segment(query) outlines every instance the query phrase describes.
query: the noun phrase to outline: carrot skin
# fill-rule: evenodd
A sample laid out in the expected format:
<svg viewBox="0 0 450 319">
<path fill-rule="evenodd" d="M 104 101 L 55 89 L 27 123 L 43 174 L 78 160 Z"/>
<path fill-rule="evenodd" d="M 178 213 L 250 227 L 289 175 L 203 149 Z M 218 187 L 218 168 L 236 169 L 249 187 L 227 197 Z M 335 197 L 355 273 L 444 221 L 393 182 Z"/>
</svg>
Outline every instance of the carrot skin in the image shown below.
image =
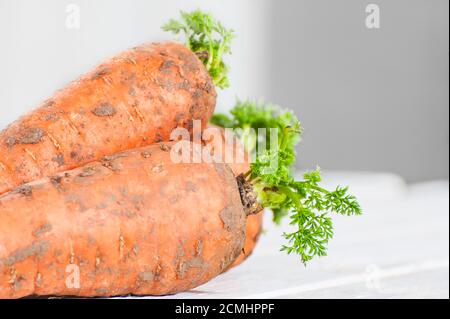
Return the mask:
<svg viewBox="0 0 450 319">
<path fill-rule="evenodd" d="M 225 143 L 225 133 L 224 129 L 210 124 L 208 128 L 213 128 L 219 131 L 217 135 L 221 137 L 221 142 L 222 148 L 214 147 L 214 141 L 210 141 L 206 144 L 213 149 L 214 153 L 221 152 L 221 158 L 225 159 L 226 154 L 228 154 L 228 158 L 232 158 L 233 161 L 227 163 L 230 167 L 236 177 L 247 172 L 250 168 L 250 160 L 249 156 L 245 151 L 244 147 L 237 137 L 233 135 L 231 140 L 230 137 L 229 143 Z M 263 216 L 263 211 L 258 214 L 247 216 L 246 231 L 245 229 L 246 237 L 244 247 L 240 255 L 236 260 L 231 267 L 239 265 L 252 254 L 262 232 Z M 240 154 L 244 152 L 244 156 L 240 157 L 236 154 Z M 243 161 L 238 160 L 242 157 Z"/>
<path fill-rule="evenodd" d="M 191 289 L 213 278 L 228 268 L 239 255 L 244 245 L 246 217 L 242 205 L 236 180 L 227 164 L 174 164 L 170 158 L 170 143 L 165 146 L 154 145 L 121 153 L 73 170 L 56 174 L 50 177 L 21 186 L 0 196 L 0 298 L 17 298 L 31 295 L 82 296 L 157 295 L 170 294 Z M 67 284 L 74 267 L 79 267 L 80 283 L 78 288 Z"/>
<path fill-rule="evenodd" d="M 204 127 L 215 109 L 216 93 L 208 73 L 199 59 L 183 45 L 174 43 L 155 43 L 139 46 L 124 52 L 108 60 L 59 91 L 33 111 L 17 120 L 0 133 L 0 194 L 5 192 L 21 184 L 60 172 L 75 168 L 92 161 L 98 160 L 103 156 L 157 142 L 168 141 L 172 130 L 176 127 L 192 128 L 192 119 L 201 120 Z"/>
</svg>

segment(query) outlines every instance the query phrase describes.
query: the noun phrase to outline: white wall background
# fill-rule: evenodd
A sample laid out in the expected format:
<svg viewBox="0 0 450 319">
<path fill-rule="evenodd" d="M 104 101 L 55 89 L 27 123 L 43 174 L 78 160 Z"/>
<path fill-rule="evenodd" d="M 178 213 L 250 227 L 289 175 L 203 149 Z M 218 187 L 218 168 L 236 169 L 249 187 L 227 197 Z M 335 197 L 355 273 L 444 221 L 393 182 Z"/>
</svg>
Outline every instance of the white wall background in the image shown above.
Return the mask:
<svg viewBox="0 0 450 319">
<path fill-rule="evenodd" d="M 263 0 L 242 1 L 236 0 L 197 0 L 193 1 L 179 0 L 34 0 L 0 0 L 0 129 L 25 112 L 31 109 L 57 89 L 85 72 L 105 58 L 140 43 L 172 39 L 173 36 L 160 30 L 160 26 L 170 18 L 177 18 L 180 10 L 192 10 L 198 8 L 209 11 L 226 26 L 232 27 L 238 36 L 233 43 L 233 54 L 227 60 L 231 66 L 231 88 L 220 92 L 217 110 L 224 110 L 233 104 L 236 96 L 257 98 L 265 95 L 268 90 L 269 80 L 267 62 L 268 48 L 269 44 L 266 40 L 269 29 L 269 1 Z M 80 30 L 66 28 L 66 6 L 73 3 L 79 5 L 81 21 Z"/>
<path fill-rule="evenodd" d="M 447 179 L 449 172 L 449 0 L 294 0 L 290 1 L 277 1 L 273 9 L 273 42 L 274 52 L 272 62 L 272 99 L 283 105 L 292 107 L 300 117 L 305 130 L 299 165 L 303 167 L 313 167 L 318 164 L 327 169 L 364 170 L 387 171 L 401 175 L 409 181 L 417 181 L 435 179 Z M 365 24 L 366 6 L 372 3 L 378 4 L 380 9 L 380 29 L 368 29 Z"/>
</svg>

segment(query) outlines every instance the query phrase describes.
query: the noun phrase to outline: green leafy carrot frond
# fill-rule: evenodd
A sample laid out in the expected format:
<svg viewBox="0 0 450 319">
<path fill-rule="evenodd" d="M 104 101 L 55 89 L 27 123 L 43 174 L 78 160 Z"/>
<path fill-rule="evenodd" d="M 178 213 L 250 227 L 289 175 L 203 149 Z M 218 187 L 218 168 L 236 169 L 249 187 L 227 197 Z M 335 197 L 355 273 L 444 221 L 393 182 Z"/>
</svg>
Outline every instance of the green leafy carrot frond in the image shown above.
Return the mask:
<svg viewBox="0 0 450 319">
<path fill-rule="evenodd" d="M 299 143 L 302 131 L 297 118 L 292 112 L 282 110 L 276 106 L 260 104 L 249 101 L 242 102 L 238 101 L 235 107 L 230 111 L 230 115 L 218 114 L 213 117 L 212 122 L 218 126 L 233 128 L 278 128 L 278 143 L 275 147 L 266 143 L 267 148 L 258 154 L 255 161 L 251 165 L 250 171 L 246 174 L 247 182 L 252 184 L 261 206 L 273 210 L 273 220 L 277 223 L 289 215 L 290 223 L 294 228 L 293 232 L 283 234 L 287 242 L 280 250 L 299 255 L 301 260 L 305 264 L 316 256 L 325 256 L 328 242 L 333 236 L 333 226 L 330 212 L 348 216 L 361 214 L 362 210 L 355 197 L 348 194 L 348 188 L 339 186 L 332 190 L 328 190 L 320 186 L 321 178 L 320 169 L 305 173 L 301 179 L 297 179 L 292 172 L 292 167 L 296 156 L 295 147 Z"/>
<path fill-rule="evenodd" d="M 188 48 L 195 53 L 204 64 L 216 86 L 222 89 L 229 87 L 228 68 L 223 59 L 225 55 L 231 53 L 230 43 L 234 36 L 234 31 L 230 29 L 226 29 L 220 22 L 216 20 L 208 13 L 198 10 L 189 13 L 181 11 L 179 20 L 172 19 L 162 26 L 162 30 L 178 34 L 183 33 L 185 38 L 185 43 Z"/>
</svg>

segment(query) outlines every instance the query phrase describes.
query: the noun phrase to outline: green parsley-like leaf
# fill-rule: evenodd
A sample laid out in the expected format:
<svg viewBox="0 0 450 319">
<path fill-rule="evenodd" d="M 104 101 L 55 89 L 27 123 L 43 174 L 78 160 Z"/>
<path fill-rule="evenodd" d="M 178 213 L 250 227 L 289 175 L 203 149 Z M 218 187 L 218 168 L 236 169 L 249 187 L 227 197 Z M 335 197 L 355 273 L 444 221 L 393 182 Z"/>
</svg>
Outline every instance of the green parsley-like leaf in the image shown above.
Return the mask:
<svg viewBox="0 0 450 319">
<path fill-rule="evenodd" d="M 248 100 L 244 101 L 238 100 L 235 105 L 230 111 L 229 115 L 217 113 L 212 116 L 211 123 L 224 128 L 232 128 L 237 130 L 238 136 L 243 140 L 243 135 L 248 128 L 253 128 L 258 134 L 258 129 L 269 129 L 274 128 L 278 129 L 278 143 L 283 146 L 286 153 L 291 157 L 291 165 L 295 159 L 295 147 L 300 142 L 302 130 L 299 122 L 294 113 L 288 110 L 284 110 L 277 106 L 270 104 L 266 104 L 262 102 L 256 102 Z M 248 152 L 256 151 L 256 139 L 254 145 L 245 145 Z M 266 148 L 270 150 L 270 135 L 266 133 Z"/>
<path fill-rule="evenodd" d="M 278 166 L 277 170 L 269 174 L 262 173 L 268 164 L 267 158 L 273 158 L 270 154 L 258 157 L 255 163 L 251 164 L 250 180 L 254 182 L 254 190 L 257 192 L 261 206 L 272 209 L 274 213 L 274 220 L 278 221 L 289 213 L 290 223 L 298 228 L 295 232 L 283 234 L 288 243 L 281 248 L 288 253 L 297 253 L 304 264 L 316 256 L 325 256 L 328 242 L 333 236 L 333 230 L 332 221 L 328 214 L 332 212 L 343 215 L 349 216 L 361 214 L 361 207 L 354 196 L 347 194 L 348 187 L 338 187 L 331 192 L 317 185 L 321 180 L 319 169 L 306 173 L 301 181 L 296 180 L 289 172 L 290 161 L 287 161 L 282 149 L 277 152 L 278 158 Z"/>
<path fill-rule="evenodd" d="M 328 213 L 335 213 L 348 216 L 361 214 L 361 208 L 354 196 L 348 194 L 348 188 L 338 186 L 333 192 L 320 187 L 321 176 L 319 167 L 315 170 L 305 173 L 301 180 L 296 180 L 291 171 L 296 155 L 295 148 L 300 140 L 302 131 L 298 119 L 292 112 L 286 111 L 274 106 L 248 101 L 238 101 L 235 107 L 230 111 L 230 115 L 218 114 L 213 116 L 212 123 L 227 128 L 241 129 L 241 139 L 248 128 L 278 128 L 278 142 L 276 146 L 266 143 L 266 149 L 259 153 L 252 165 L 249 173 L 245 174 L 248 182 L 252 184 L 261 206 L 272 210 L 274 222 L 279 223 L 285 217 L 289 215 L 290 223 L 297 229 L 291 233 L 285 233 L 284 236 L 287 242 L 281 249 L 289 254 L 297 253 L 304 264 L 316 256 L 320 257 L 326 255 L 328 241 L 333 237 L 333 229 L 332 220 Z M 246 145 L 249 152 L 254 146 Z"/>
<path fill-rule="evenodd" d="M 234 36 L 234 31 L 230 29 L 226 29 L 220 22 L 216 20 L 208 13 L 198 10 L 191 12 L 181 12 L 181 16 L 179 20 L 172 19 L 162 26 L 162 30 L 178 34 L 183 33 L 185 37 L 185 43 L 188 48 L 195 53 L 203 63 L 208 71 L 215 85 L 222 89 L 229 87 L 228 68 L 223 59 L 224 55 L 231 53 L 230 43 Z"/>
</svg>

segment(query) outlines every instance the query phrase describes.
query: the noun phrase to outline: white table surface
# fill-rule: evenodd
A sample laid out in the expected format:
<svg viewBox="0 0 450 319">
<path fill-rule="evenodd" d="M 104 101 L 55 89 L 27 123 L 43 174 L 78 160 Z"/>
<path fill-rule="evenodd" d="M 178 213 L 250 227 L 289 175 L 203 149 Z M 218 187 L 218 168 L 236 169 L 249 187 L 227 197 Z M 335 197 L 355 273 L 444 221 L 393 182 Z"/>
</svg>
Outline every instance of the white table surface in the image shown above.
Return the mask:
<svg viewBox="0 0 450 319">
<path fill-rule="evenodd" d="M 253 255 L 241 265 L 191 291 L 162 298 L 449 298 L 449 181 L 437 181 L 407 185 L 398 176 L 387 174 L 334 172 L 324 175 L 325 184 L 334 185 L 338 183 L 351 186 L 351 191 L 358 196 L 365 215 L 358 217 L 346 217 L 336 216 L 335 221 L 335 237 L 330 244 L 327 257 L 320 258 L 309 263 L 305 269 L 296 256 L 289 256 L 278 250 L 283 241 L 282 232 L 288 229 L 287 223 L 279 227 L 273 225 L 270 220 L 270 215 L 266 213 L 265 218 L 264 232 Z"/>
</svg>

